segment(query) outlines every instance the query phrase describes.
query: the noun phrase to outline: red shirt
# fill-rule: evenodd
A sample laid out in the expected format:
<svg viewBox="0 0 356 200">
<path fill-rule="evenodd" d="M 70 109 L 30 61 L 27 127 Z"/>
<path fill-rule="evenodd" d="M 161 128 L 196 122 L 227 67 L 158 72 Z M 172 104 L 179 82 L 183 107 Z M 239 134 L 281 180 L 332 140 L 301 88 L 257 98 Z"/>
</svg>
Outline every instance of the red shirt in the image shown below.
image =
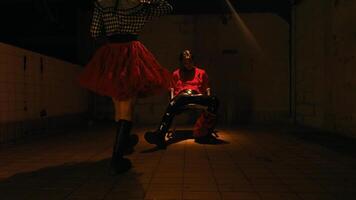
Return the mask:
<svg viewBox="0 0 356 200">
<path fill-rule="evenodd" d="M 208 76 L 205 70 L 195 67 L 191 70 L 177 69 L 173 72 L 173 80 L 174 96 L 180 93 L 181 91 L 189 89 L 197 92 L 202 94 L 206 94 L 206 90 L 209 86 L 208 80 Z"/>
</svg>

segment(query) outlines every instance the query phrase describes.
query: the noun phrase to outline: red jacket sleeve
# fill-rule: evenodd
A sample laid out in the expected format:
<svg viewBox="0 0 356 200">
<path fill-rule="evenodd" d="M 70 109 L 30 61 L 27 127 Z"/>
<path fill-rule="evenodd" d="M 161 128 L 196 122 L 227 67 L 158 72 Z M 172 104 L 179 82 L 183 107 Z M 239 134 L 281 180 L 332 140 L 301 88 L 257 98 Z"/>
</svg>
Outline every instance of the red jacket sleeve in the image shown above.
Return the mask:
<svg viewBox="0 0 356 200">
<path fill-rule="evenodd" d="M 206 70 L 202 71 L 202 83 L 201 88 L 204 93 L 205 93 L 207 88 L 209 88 L 209 81 L 207 73 L 204 71 Z"/>
<path fill-rule="evenodd" d="M 172 80 L 172 86 L 171 87 L 175 89 L 176 89 L 178 80 L 179 80 L 179 73 L 176 72 L 178 71 L 174 71 L 173 73 Z"/>
</svg>

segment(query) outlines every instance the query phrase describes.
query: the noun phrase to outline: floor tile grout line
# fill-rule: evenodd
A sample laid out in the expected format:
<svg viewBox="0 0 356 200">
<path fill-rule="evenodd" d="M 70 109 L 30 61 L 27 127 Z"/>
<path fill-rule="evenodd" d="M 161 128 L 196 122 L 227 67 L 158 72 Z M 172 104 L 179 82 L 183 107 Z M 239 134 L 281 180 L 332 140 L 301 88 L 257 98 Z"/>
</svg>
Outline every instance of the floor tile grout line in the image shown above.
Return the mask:
<svg viewBox="0 0 356 200">
<path fill-rule="evenodd" d="M 270 167 L 266 166 L 265 167 L 269 169 L 269 171 L 275 175 L 275 177 L 279 177 L 278 178 L 290 191 L 291 192 L 295 194 L 301 199 L 303 199 L 298 192 L 293 191 L 287 183 L 279 176 L 275 174 L 274 173 L 271 169 Z M 306 180 L 314 180 L 312 179 L 306 175 L 304 171 L 299 167 L 295 167 L 295 169 L 296 169 L 300 172 L 305 176 Z M 320 186 L 324 191 L 326 193 L 335 197 L 335 196 L 322 185 L 320 183 Z M 307 161 L 307 159 L 303 154 L 299 154 L 297 155 Z M 258 145 L 264 150 L 269 149 L 262 145 Z M 311 164 L 314 165 L 316 164 Z M 293 166 L 288 166 L 291 167 Z M 257 141 L 256 143 L 258 143 Z M 272 153 L 271 155 L 273 155 Z M 319 153 L 318 154 L 319 156 Z"/>
<path fill-rule="evenodd" d="M 303 175 L 307 178 L 305 179 L 310 180 L 314 181 L 314 179 L 313 178 L 308 176 L 300 167 L 296 167 L 296 169 L 302 173 L 303 173 Z M 326 193 L 336 198 L 338 197 L 336 196 L 330 191 L 321 184 L 319 184 L 320 186 L 325 192 Z M 297 156 L 299 156 L 305 160 L 308 161 L 307 156 L 306 158 L 305 154 L 300 154 Z M 323 155 L 319 153 L 321 152 L 314 151 L 312 152 L 318 155 Z M 314 163 L 311 163 L 312 166 L 318 166 Z"/>
<path fill-rule="evenodd" d="M 74 188 L 68 195 L 65 195 L 67 196 L 62 199 L 66 200 L 64 199 L 69 199 L 71 195 L 77 191 L 84 185 L 85 185 L 86 182 L 91 179 L 89 174 L 78 187 L 77 186 L 75 190 Z M 108 145 L 105 149 L 104 147 L 105 150 L 101 151 L 98 153 L 93 153 L 92 156 L 89 157 L 87 161 L 90 161 L 91 159 L 92 158 L 96 156 L 96 155 L 100 155 L 102 153 L 106 151 L 106 149 L 110 148 L 111 146 Z M 106 193 L 103 198 L 101 199 L 105 199 L 106 195 Z"/>
<path fill-rule="evenodd" d="M 144 194 L 143 199 L 146 199 L 147 193 L 150 190 L 152 182 L 155 176 L 157 171 L 158 171 L 159 167 L 160 164 L 163 158 L 163 157 L 167 150 L 166 149 L 160 150 L 158 150 L 162 152 L 161 153 L 157 164 L 155 168 L 152 173 L 152 175 L 148 183 L 147 190 L 148 191 L 144 191 Z"/>
<path fill-rule="evenodd" d="M 77 191 L 84 185 L 85 185 L 86 181 L 90 180 L 90 175 L 88 175 L 86 179 L 82 182 L 82 184 L 75 189 L 71 191 L 68 195 L 65 196 L 67 197 L 64 197 L 64 200 L 70 198 L 71 195 Z M 105 150 L 99 152 L 101 153 L 95 153 L 87 159 L 90 161 L 91 159 L 92 158 L 96 156 L 96 155 L 100 155 L 102 153 L 106 151 L 106 149 L 110 148 L 111 146 L 108 145 L 105 149 L 104 147 Z M 106 199 L 105 198 L 107 194 L 106 193 L 102 199 Z"/>
<path fill-rule="evenodd" d="M 118 180 L 117 180 L 113 182 L 110 188 L 105 194 L 102 199 L 103 199 L 103 200 L 107 198 L 107 197 L 113 190 Z M 108 172 L 110 172 L 111 168 L 111 166 L 109 166 L 108 170 L 107 168 Z M 107 149 L 112 148 L 111 144 L 110 146 L 108 145 Z M 113 174 L 113 176 L 120 176 L 117 174 Z M 101 154 L 96 154 L 99 155 Z M 105 152 L 104 150 L 103 152 Z"/>
<path fill-rule="evenodd" d="M 220 199 L 222 200 L 223 198 L 222 192 L 220 190 L 218 182 L 216 177 L 211 163 L 211 159 L 210 159 L 208 151 L 206 147 L 208 146 L 205 143 L 204 146 L 203 146 L 208 160 L 210 169 L 212 173 L 214 180 L 216 186 L 219 194 Z"/>
<path fill-rule="evenodd" d="M 281 184 L 282 182 L 282 185 L 286 186 L 290 193 L 291 193 L 295 194 L 298 198 L 302 200 L 302 199 L 298 193 L 293 191 L 288 184 L 285 183 L 280 176 L 276 175 L 268 166 L 264 164 L 264 167 L 268 169 L 269 173 L 273 174 L 273 176 L 277 178 L 280 182 Z M 260 195 L 260 192 L 256 191 L 259 195 L 262 199 L 261 193 Z M 253 186 L 255 185 L 251 183 L 252 187 Z M 262 149 L 264 149 L 263 147 Z"/>
<path fill-rule="evenodd" d="M 298 198 L 303 199 L 298 192 L 292 190 L 289 185 L 285 183 L 286 182 L 282 179 L 283 178 L 279 176 L 274 173 L 272 169 L 271 171 L 271 168 L 266 165 L 264 165 L 270 172 L 271 173 L 276 177 L 277 177 L 280 182 L 285 186 L 288 188 L 289 192 L 290 192 L 296 195 Z M 266 148 L 262 145 L 258 145 L 263 147 L 260 149 L 265 150 L 268 148 Z M 302 170 L 301 170 L 298 168 L 297 167 L 298 171 L 299 171 L 303 173 Z M 302 155 L 300 156 L 304 158 L 306 158 L 302 156 Z M 306 179 L 308 180 L 307 176 Z M 258 142 L 253 142 L 256 143 Z M 288 166 L 291 167 L 293 166 Z M 272 153 L 271 155 L 273 155 Z"/>
<path fill-rule="evenodd" d="M 253 186 L 253 185 L 250 179 L 247 175 L 236 162 L 233 158 L 231 154 L 226 147 L 223 147 L 223 149 L 228 156 L 229 154 L 229 158 L 233 161 L 235 167 L 240 170 L 243 175 L 250 185 Z M 256 193 L 261 200 L 263 199 L 259 192 L 254 189 L 256 188 L 252 187 L 254 193 Z M 235 140 L 236 142 L 236 139 L 232 139 Z"/>
<path fill-rule="evenodd" d="M 314 153 L 318 154 L 318 152 L 322 152 L 317 148 L 306 148 L 305 153 L 297 149 L 305 147 L 302 142 L 298 143 L 290 143 L 286 138 L 286 143 L 283 143 L 282 139 L 278 138 L 274 140 L 271 137 L 272 141 L 278 141 L 271 144 L 264 142 L 269 140 L 272 135 L 267 135 L 261 138 L 256 135 L 248 134 L 246 138 L 243 138 L 243 140 L 248 142 L 240 146 L 228 145 L 219 146 L 210 148 L 212 146 L 206 145 L 201 148 L 203 155 L 208 152 L 210 158 L 209 163 L 210 167 L 214 169 L 220 169 L 216 168 L 216 164 L 220 165 L 219 161 L 216 162 L 215 157 L 220 155 L 224 156 L 223 160 L 219 159 L 222 161 L 228 161 L 232 156 L 234 162 L 229 162 L 229 166 L 233 175 L 234 171 L 234 167 L 237 172 L 238 167 L 242 169 L 249 176 L 251 181 L 257 186 L 262 183 L 255 182 L 255 177 L 259 178 L 263 178 L 263 172 L 260 177 L 249 173 L 249 165 L 256 168 L 258 171 L 258 165 L 262 166 L 261 167 L 261 173 L 263 168 L 273 173 L 274 177 L 270 177 L 276 181 L 281 180 L 281 184 L 286 185 L 288 190 L 286 192 L 290 191 L 290 194 L 294 196 L 296 194 L 298 198 L 305 197 L 302 192 L 297 192 L 304 189 L 296 188 L 299 186 L 303 186 L 303 182 L 297 184 L 292 182 L 288 181 L 288 179 L 298 179 L 298 172 L 294 173 L 293 171 L 297 170 L 302 173 L 300 177 L 304 177 L 299 180 L 304 180 L 307 182 L 310 180 L 322 185 L 323 190 L 319 190 L 324 192 L 326 187 L 330 189 L 325 190 L 337 197 L 342 198 L 338 195 L 343 195 L 342 192 L 334 190 L 334 188 L 329 187 L 329 181 L 333 177 L 323 176 L 323 172 L 328 173 L 328 170 L 344 170 L 341 168 L 339 169 L 339 165 L 342 165 L 343 162 L 339 163 L 334 163 L 334 165 L 330 166 L 323 166 L 323 164 L 317 164 L 322 163 L 329 160 L 334 157 L 328 157 L 324 155 L 320 160 L 316 157 L 315 163 L 312 159 L 314 155 L 308 156 L 308 152 Z M 167 161 L 167 158 L 170 158 L 172 154 L 172 151 L 166 151 L 163 155 L 159 152 L 155 152 L 158 154 L 154 154 L 155 160 L 153 163 L 152 168 L 148 170 L 150 174 L 146 174 L 151 177 L 146 177 L 145 181 L 145 185 L 148 186 L 148 182 L 150 179 L 150 191 L 156 186 L 153 178 L 161 177 L 157 173 L 153 174 L 153 170 L 157 168 L 157 162 L 159 167 Z M 89 153 L 84 153 L 80 160 L 78 159 L 79 162 L 85 162 L 89 160 L 91 162 L 95 162 L 101 160 L 107 160 L 106 156 L 107 157 L 109 146 L 108 144 L 109 140 L 105 140 L 104 145 L 100 145 L 100 148 L 96 149 L 95 148 L 95 152 L 89 151 Z M 96 181 L 96 175 L 90 175 L 93 173 L 85 173 L 79 181 L 67 191 L 65 193 L 61 198 L 68 198 L 67 195 L 70 194 L 74 197 L 76 196 L 76 191 L 86 183 L 87 178 L 92 181 Z M 183 157 L 184 157 L 183 164 L 183 169 L 189 169 L 190 163 L 189 161 L 190 153 L 195 151 L 197 149 L 190 149 L 190 143 L 185 141 L 184 146 Z M 336 174 L 335 184 L 341 184 L 342 187 L 349 185 L 340 180 L 336 178 L 341 177 L 354 177 L 349 172 L 345 173 Z M 273 155 L 269 155 L 268 152 L 276 153 L 278 157 L 275 159 L 273 159 L 273 163 L 268 162 L 268 160 L 260 159 L 264 156 L 274 158 Z M 116 179 L 109 178 L 111 179 L 106 179 L 111 182 L 109 182 L 108 187 L 105 187 L 105 191 L 99 195 L 103 196 L 110 187 L 114 183 Z M 64 158 L 59 159 L 59 163 L 73 158 L 68 154 L 61 156 Z M 242 142 L 239 139 L 239 133 L 235 134 L 232 133 L 234 137 L 231 137 L 232 141 L 237 141 Z M 183 174 L 182 179 L 178 180 L 183 182 L 188 181 L 189 173 Z M 32 155 L 40 151 L 37 149 L 36 151 L 28 152 L 25 154 L 20 154 L 25 156 Z M 263 189 L 256 187 L 256 192 L 259 191 L 262 196 L 266 193 Z M 298 162 L 303 162 L 303 158 L 308 160 L 306 160 L 311 165 L 305 164 L 298 165 Z M 44 155 L 37 161 L 40 161 L 51 158 L 47 155 Z M 284 148 L 277 148 L 269 147 L 269 145 L 277 145 L 280 144 Z M 79 151 L 85 151 L 85 148 L 76 149 L 74 153 L 79 155 Z M 316 173 L 321 172 L 322 174 L 313 175 L 314 170 L 319 170 L 313 167 L 318 167 L 321 169 L 319 171 L 315 171 Z M 134 154 L 130 159 L 135 159 L 142 156 L 138 154 Z M 300 157 L 288 156 L 289 151 L 296 155 L 300 155 Z M 220 180 L 219 177 L 218 170 L 215 170 L 214 172 L 217 179 Z M 284 149 L 288 152 L 278 154 L 278 150 L 280 151 Z M 221 194 L 224 198 L 224 190 L 221 186 Z M 17 151 L 15 152 L 11 152 L 15 155 L 23 151 Z M 241 153 L 241 159 L 235 155 L 235 151 L 239 156 Z M 71 141 L 70 145 L 75 145 L 77 144 Z M 120 181 L 126 178 L 122 177 L 119 177 Z M 107 162 L 104 166 L 100 165 L 104 168 L 107 166 Z M 288 148 L 288 144 L 292 144 L 290 148 Z M 326 165 L 328 163 L 333 164 L 332 162 L 325 162 Z M 89 142 L 89 140 L 85 140 L 84 143 Z M 84 147 L 89 147 L 89 145 L 84 145 Z M 226 154 L 224 150 L 228 152 L 230 154 Z M 220 181 L 216 183 L 220 186 Z M 292 191 L 288 188 L 294 188 Z M 261 152 L 262 151 L 267 151 L 267 153 Z M 30 161 L 26 160 L 25 164 Z M 149 154 L 148 158 L 153 154 Z M 281 172 L 277 171 L 281 168 Z M 275 184 L 271 182 L 269 185 Z M 246 155 L 246 160 L 243 159 Z M 288 171 L 289 169 L 291 172 L 290 174 Z M 145 195 L 140 194 L 141 197 Z M 177 170 L 180 171 L 181 167 Z M 325 195 L 329 193 L 323 194 L 320 195 Z M 227 156 L 225 158 L 224 153 Z M 334 160 L 337 162 L 338 159 Z M 104 171 L 105 169 L 99 171 Z M 243 177 L 241 175 L 241 180 Z M 298 193 L 301 195 L 299 197 Z M 313 186 L 313 183 L 310 185 Z M 174 154 L 177 152 L 173 152 Z M 249 156 L 253 156 L 249 158 Z M 60 165 L 58 162 L 58 166 Z M 2 167 L 5 165 L 1 165 Z M 246 151 L 245 153 L 244 148 Z M 73 151 L 69 152 L 72 153 Z"/>
<path fill-rule="evenodd" d="M 184 154 L 182 155 L 184 155 L 183 159 L 184 157 L 183 164 L 183 172 L 181 190 L 181 199 L 184 199 L 184 191 L 185 187 L 184 189 L 185 183 L 185 177 L 186 163 L 186 159 L 187 147 L 187 143 L 185 140 L 184 145 Z"/>
<path fill-rule="evenodd" d="M 314 182 L 314 181 L 311 177 L 307 176 L 307 175 L 300 167 L 296 167 L 297 170 L 299 171 L 305 176 L 306 180 L 310 180 Z M 320 186 L 324 191 L 326 193 L 336 198 L 338 197 L 336 196 L 330 191 L 321 184 L 319 184 Z M 305 160 L 307 160 L 305 156 L 303 155 L 298 155 Z M 317 165 L 313 163 L 311 165 L 315 166 Z M 296 195 L 300 196 L 299 194 Z M 301 199 L 303 199 L 302 196 Z"/>
<path fill-rule="evenodd" d="M 68 195 L 67 194 L 65 198 L 64 196 L 64 200 L 69 199 L 71 196 L 73 194 L 77 191 L 84 185 L 85 185 L 86 182 L 81 182 L 83 183 L 79 185 L 81 186 L 79 186 L 75 189 L 71 191 Z"/>
</svg>

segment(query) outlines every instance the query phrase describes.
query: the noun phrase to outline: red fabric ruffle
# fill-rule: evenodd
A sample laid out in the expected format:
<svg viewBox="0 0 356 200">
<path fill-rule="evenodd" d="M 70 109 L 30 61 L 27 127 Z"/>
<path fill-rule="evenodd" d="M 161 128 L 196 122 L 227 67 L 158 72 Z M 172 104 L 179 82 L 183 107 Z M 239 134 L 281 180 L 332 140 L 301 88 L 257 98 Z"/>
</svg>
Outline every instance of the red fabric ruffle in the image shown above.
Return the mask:
<svg viewBox="0 0 356 200">
<path fill-rule="evenodd" d="M 212 133 L 213 129 L 214 130 L 217 123 L 217 120 L 216 115 L 207 112 L 203 112 L 197 120 L 194 126 L 193 132 L 193 136 L 196 138 L 205 136 Z"/>
<path fill-rule="evenodd" d="M 79 82 L 81 86 L 104 96 L 109 96 L 119 100 L 124 100 L 133 97 L 141 97 L 150 96 L 162 92 L 168 91 L 171 84 L 171 73 L 160 65 L 151 52 L 139 41 L 132 41 L 134 42 L 120 43 L 113 43 L 107 44 L 99 48 L 78 78 Z"/>
</svg>

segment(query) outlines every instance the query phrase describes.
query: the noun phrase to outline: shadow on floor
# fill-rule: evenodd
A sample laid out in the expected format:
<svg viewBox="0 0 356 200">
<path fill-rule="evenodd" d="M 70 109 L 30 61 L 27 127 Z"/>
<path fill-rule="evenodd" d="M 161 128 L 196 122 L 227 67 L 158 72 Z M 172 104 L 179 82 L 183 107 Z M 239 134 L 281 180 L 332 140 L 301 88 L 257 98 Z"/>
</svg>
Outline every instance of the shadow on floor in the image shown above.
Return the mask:
<svg viewBox="0 0 356 200">
<path fill-rule="evenodd" d="M 356 156 L 356 139 L 332 132 L 327 131 L 323 131 L 309 128 L 298 128 L 290 132 L 298 138 L 307 142 L 313 143 L 314 144 L 318 144 L 336 152 L 341 153 L 345 155 Z"/>
<path fill-rule="evenodd" d="M 122 197 L 128 195 L 133 194 L 135 198 L 144 198 L 144 190 L 139 180 L 141 175 L 136 173 L 132 170 L 126 173 L 117 175 L 111 171 L 109 166 L 110 160 L 106 159 L 101 161 L 70 164 L 66 164 L 59 166 L 44 168 L 35 171 L 20 173 L 5 179 L 0 179 L 0 189 L 1 199 L 12 200 L 35 199 L 33 200 L 49 199 L 53 200 L 60 199 L 103 199 L 108 197 L 110 200 L 114 195 Z M 126 196 L 129 198 L 134 198 L 132 197 Z"/>
</svg>

